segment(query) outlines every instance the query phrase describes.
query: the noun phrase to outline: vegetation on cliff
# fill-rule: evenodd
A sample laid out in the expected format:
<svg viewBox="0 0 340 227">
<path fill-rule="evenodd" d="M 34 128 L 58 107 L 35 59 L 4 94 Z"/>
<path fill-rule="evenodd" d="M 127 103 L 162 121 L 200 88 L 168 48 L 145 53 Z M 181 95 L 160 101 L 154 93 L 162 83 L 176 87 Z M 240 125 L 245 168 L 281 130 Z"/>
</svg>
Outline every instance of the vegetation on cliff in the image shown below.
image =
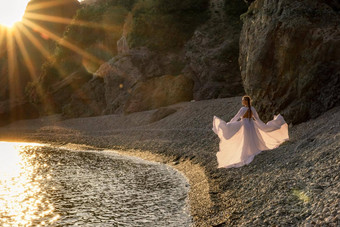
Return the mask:
<svg viewBox="0 0 340 227">
<path fill-rule="evenodd" d="M 120 38 L 123 30 L 124 21 L 132 2 L 113 1 L 109 0 L 107 1 L 101 1 L 97 4 L 89 5 L 85 5 L 78 10 L 72 22 L 66 28 L 61 41 L 54 50 L 53 56 L 44 63 L 39 79 L 28 85 L 27 92 L 31 101 L 45 108 L 44 112 L 60 112 L 63 106 L 69 102 L 73 93 L 91 78 L 90 73 L 94 73 L 100 65 L 117 54 L 117 42 Z M 69 95 L 60 97 L 59 93 L 56 89 L 67 90 Z M 80 81 L 70 79 L 74 73 L 81 77 Z M 70 82 L 65 86 L 57 86 L 63 84 L 63 82 Z"/>
<path fill-rule="evenodd" d="M 185 43 L 193 34 L 198 25 L 202 24 L 204 22 L 209 18 L 208 8 L 209 0 L 145 0 L 137 3 L 132 11 L 133 17 L 133 25 L 131 33 L 128 36 L 128 40 L 131 47 L 135 47 L 146 46 L 153 50 L 167 51 L 173 49 L 179 49 L 183 47 Z"/>
<path fill-rule="evenodd" d="M 31 0 L 28 4 L 23 19 L 30 22 L 27 24 L 19 21 L 16 26 L 10 32 L 7 28 L 0 26 L 0 74 L 1 90 L 0 97 L 0 101 L 4 101 L 10 98 L 24 98 L 24 92 L 26 84 L 36 78 L 38 78 L 41 71 L 41 66 L 48 55 L 52 54 L 56 46 L 56 42 L 40 30 L 46 28 L 52 33 L 57 36 L 62 36 L 66 27 L 65 23 L 58 23 L 52 22 L 46 19 L 46 15 L 54 18 L 62 18 L 65 20 L 70 20 L 80 6 L 78 0 L 65 0 L 54 6 L 52 0 Z M 25 59 L 23 50 L 25 50 L 29 59 Z M 15 91 L 11 91 L 11 87 L 15 87 Z M 31 66 L 26 63 L 29 61 Z"/>
</svg>

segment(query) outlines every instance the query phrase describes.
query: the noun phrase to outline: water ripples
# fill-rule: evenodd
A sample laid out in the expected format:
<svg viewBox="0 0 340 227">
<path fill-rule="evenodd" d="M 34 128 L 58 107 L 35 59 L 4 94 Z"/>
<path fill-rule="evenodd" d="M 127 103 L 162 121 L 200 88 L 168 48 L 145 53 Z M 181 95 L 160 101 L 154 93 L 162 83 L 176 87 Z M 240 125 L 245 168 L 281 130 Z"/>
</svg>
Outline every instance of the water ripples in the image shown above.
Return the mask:
<svg viewBox="0 0 340 227">
<path fill-rule="evenodd" d="M 85 151 L 73 151 L 36 144 L 9 143 L 1 142 L 0 147 L 1 152 L 0 171 L 0 226 L 18 226 L 47 225 L 62 226 L 69 225 L 92 226 L 191 226 L 191 220 L 186 202 L 188 190 L 188 184 L 181 174 L 166 165 L 144 161 L 140 159 L 121 156 L 113 152 Z"/>
</svg>

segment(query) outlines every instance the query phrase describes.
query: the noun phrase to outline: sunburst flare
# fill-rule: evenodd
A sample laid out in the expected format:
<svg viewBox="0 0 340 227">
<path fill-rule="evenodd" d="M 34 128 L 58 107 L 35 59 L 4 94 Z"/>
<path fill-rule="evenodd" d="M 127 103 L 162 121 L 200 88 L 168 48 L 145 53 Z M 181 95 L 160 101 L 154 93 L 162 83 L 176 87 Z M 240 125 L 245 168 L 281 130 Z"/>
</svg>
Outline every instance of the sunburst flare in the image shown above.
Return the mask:
<svg viewBox="0 0 340 227">
<path fill-rule="evenodd" d="M 103 60 L 97 57 L 80 47 L 68 37 L 67 39 L 53 30 L 54 24 L 60 24 L 76 26 L 81 26 L 113 32 L 118 32 L 122 29 L 114 24 L 100 23 L 46 14 L 46 9 L 53 8 L 70 3 L 70 0 L 31 1 L 25 0 L 25 6 L 26 10 L 25 14 L 18 19 L 14 26 L 5 26 L 0 17 L 0 48 L 0 57 L 5 56 L 6 64 L 2 69 L 8 76 L 6 80 L 8 84 L 8 96 L 11 102 L 21 99 L 25 97 L 25 87 L 28 81 L 35 81 L 39 83 L 42 62 L 38 65 L 34 58 L 49 60 L 54 58 L 54 46 L 58 45 L 70 50 L 82 59 L 81 62 L 89 62 L 97 66 L 103 64 Z M 48 97 L 40 97 L 41 105 L 45 105 L 50 101 Z M 56 62 L 56 69 L 61 75 L 65 74 Z M 86 100 L 86 94 L 81 93 L 80 96 Z M 28 76 L 22 74 L 23 70 L 23 65 L 27 69 L 23 72 Z M 37 92 L 39 96 L 44 95 L 43 92 Z M 21 81 L 24 76 L 26 81 Z M 35 51 L 33 56 L 31 51 Z"/>
</svg>

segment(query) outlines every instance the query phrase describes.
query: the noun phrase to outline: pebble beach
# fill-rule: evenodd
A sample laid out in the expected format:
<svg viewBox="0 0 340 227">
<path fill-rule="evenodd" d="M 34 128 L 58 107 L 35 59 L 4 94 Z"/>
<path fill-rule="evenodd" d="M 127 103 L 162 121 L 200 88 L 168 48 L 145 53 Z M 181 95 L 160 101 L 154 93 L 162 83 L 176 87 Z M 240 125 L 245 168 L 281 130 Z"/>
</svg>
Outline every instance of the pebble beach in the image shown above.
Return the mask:
<svg viewBox="0 0 340 227">
<path fill-rule="evenodd" d="M 289 130 L 290 140 L 284 143 L 277 149 L 262 152 L 248 165 L 240 168 L 224 169 L 217 169 L 216 153 L 218 149 L 219 138 L 211 131 L 213 115 L 228 121 L 235 115 L 241 106 L 241 97 L 181 103 L 159 109 L 125 115 L 108 115 L 88 118 L 64 119 L 58 115 L 49 116 L 38 119 L 19 121 L 0 128 L 0 141 L 25 141 L 47 143 L 57 146 L 114 150 L 124 155 L 140 157 L 146 160 L 160 162 L 171 166 L 183 173 L 190 185 L 189 200 L 190 213 L 195 226 L 340 226 L 340 107 L 335 107 L 317 118 L 297 125 L 290 125 Z"/>
</svg>

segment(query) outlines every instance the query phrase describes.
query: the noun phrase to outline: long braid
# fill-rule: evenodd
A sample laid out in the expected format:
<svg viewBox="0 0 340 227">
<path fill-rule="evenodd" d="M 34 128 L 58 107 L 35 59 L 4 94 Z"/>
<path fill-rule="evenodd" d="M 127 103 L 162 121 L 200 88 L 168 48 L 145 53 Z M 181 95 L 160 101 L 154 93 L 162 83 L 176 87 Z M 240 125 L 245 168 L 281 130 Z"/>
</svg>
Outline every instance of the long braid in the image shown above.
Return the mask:
<svg viewBox="0 0 340 227">
<path fill-rule="evenodd" d="M 252 113 L 250 101 L 250 97 L 248 96 L 244 96 L 243 98 L 247 101 L 248 109 L 249 107 L 249 112 L 248 119 L 250 120 L 252 117 Z"/>
<path fill-rule="evenodd" d="M 252 113 L 250 101 L 250 98 L 248 98 L 247 101 L 248 101 L 249 113 L 249 121 L 252 117 Z"/>
</svg>

